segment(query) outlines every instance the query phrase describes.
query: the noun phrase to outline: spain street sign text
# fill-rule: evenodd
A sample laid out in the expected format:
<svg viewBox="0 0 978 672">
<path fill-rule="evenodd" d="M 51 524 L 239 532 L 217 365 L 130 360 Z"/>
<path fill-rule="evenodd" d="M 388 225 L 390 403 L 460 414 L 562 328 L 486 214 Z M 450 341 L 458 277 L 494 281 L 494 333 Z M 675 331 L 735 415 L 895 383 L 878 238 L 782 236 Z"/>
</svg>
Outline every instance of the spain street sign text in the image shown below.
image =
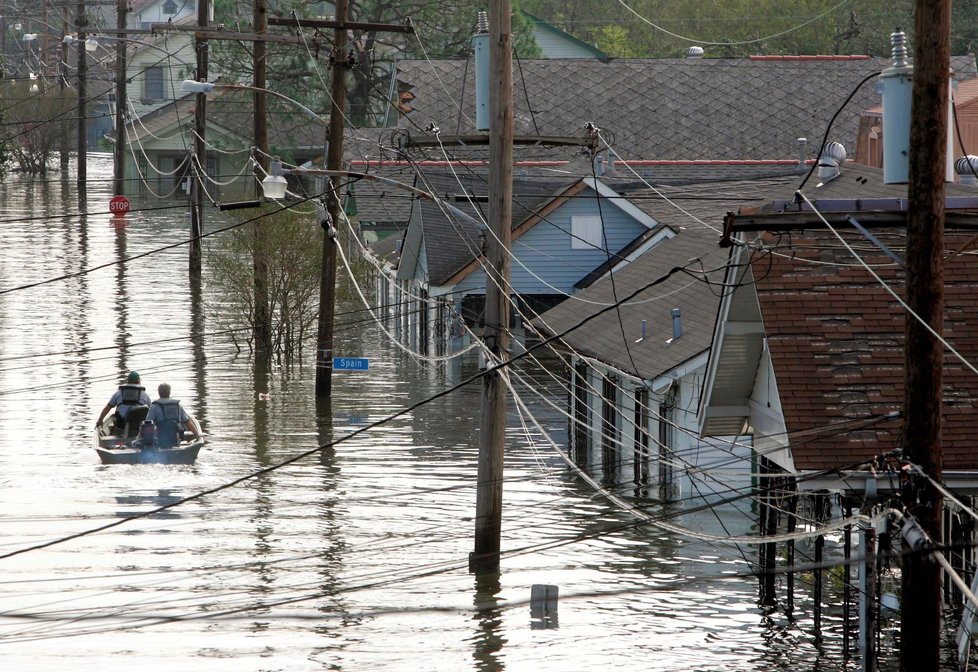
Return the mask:
<svg viewBox="0 0 978 672">
<path fill-rule="evenodd" d="M 353 358 L 335 357 L 333 360 L 333 369 L 337 371 L 367 371 L 369 368 L 369 360 L 366 358 Z"/>
</svg>

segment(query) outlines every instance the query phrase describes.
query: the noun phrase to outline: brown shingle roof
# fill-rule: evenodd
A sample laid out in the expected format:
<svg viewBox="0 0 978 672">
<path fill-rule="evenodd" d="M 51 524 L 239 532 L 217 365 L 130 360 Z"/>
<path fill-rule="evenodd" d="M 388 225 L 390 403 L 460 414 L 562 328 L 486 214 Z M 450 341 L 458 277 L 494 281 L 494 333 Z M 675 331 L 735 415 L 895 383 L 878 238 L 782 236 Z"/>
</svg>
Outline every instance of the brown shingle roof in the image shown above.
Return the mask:
<svg viewBox="0 0 978 672">
<path fill-rule="evenodd" d="M 900 447 L 900 421 L 896 421 L 806 441 L 800 436 L 835 423 L 882 415 L 902 409 L 904 393 L 904 340 L 905 310 L 856 260 L 831 232 L 814 232 L 768 241 L 777 244 L 777 253 L 755 255 L 752 261 L 758 298 L 795 465 L 800 470 L 821 470 L 855 463 Z M 978 377 L 948 353 L 944 373 L 944 463 L 946 469 L 975 469 L 978 465 L 973 429 L 978 418 Z M 973 250 L 945 260 L 945 337 L 969 361 L 978 363 L 978 267 Z M 843 237 L 900 297 L 905 293 L 903 270 L 859 234 L 842 231 Z M 888 247 L 905 257 L 904 237 L 900 232 L 876 233 Z M 955 250 L 973 237 L 971 233 L 947 232 L 946 249 Z"/>
</svg>

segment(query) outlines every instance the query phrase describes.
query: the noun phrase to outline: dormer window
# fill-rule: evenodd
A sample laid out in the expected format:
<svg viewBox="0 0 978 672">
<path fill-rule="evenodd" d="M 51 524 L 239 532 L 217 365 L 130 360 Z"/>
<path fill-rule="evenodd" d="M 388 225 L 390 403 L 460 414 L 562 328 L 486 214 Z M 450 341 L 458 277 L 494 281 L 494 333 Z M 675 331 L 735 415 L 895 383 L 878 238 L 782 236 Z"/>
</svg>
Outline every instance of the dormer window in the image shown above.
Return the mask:
<svg viewBox="0 0 978 672">
<path fill-rule="evenodd" d="M 176 14 L 177 10 L 177 5 L 175 0 L 166 0 L 162 7 L 162 9 L 165 14 L 172 15 Z"/>
</svg>

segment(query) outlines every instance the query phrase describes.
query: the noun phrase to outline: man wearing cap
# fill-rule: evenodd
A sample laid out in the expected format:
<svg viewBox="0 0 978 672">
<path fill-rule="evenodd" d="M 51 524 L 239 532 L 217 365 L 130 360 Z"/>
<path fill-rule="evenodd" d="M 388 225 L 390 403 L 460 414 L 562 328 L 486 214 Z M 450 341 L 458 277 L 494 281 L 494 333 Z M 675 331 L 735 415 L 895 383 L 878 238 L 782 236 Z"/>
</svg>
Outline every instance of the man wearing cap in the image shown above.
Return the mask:
<svg viewBox="0 0 978 672">
<path fill-rule="evenodd" d="M 96 423 L 96 427 L 100 426 L 103 420 L 112 408 L 116 408 L 115 419 L 116 427 L 125 427 L 125 418 L 131 408 L 138 406 L 149 406 L 151 401 L 143 386 L 141 386 L 139 373 L 135 371 L 130 371 L 124 384 L 120 385 L 101 412 Z"/>
</svg>

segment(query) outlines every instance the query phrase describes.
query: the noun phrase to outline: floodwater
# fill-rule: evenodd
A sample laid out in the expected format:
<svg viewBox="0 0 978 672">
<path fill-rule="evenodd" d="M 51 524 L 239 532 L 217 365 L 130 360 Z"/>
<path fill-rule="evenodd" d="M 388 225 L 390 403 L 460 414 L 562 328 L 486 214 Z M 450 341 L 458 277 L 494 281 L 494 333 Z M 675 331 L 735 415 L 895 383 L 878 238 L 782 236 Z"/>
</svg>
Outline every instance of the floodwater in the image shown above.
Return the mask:
<svg viewBox="0 0 978 672">
<path fill-rule="evenodd" d="M 250 358 L 236 351 L 223 326 L 210 318 L 222 301 L 221 288 L 208 281 L 207 256 L 221 234 L 207 238 L 201 286 L 189 282 L 186 208 L 159 209 L 159 202 L 137 201 L 123 228 L 108 215 L 110 157 L 91 156 L 87 216 L 79 216 L 74 182 L 9 180 L 0 187 L 3 244 L 0 250 L 0 632 L 1 667 L 19 672 L 139 670 L 143 672 L 378 670 L 828 670 L 854 667 L 841 647 L 838 613 L 823 613 L 824 646 L 812 637 L 811 577 L 799 576 L 793 618 L 757 608 L 757 581 L 744 577 L 756 559 L 755 548 L 695 539 L 642 525 L 573 475 L 551 443 L 563 441 L 565 423 L 544 399 L 562 403 L 566 394 L 542 371 L 523 368 L 528 414 L 509 413 L 501 573 L 488 578 L 469 574 L 466 559 L 473 546 L 479 386 L 469 385 L 374 427 L 370 426 L 474 374 L 475 361 L 422 365 L 389 343 L 381 330 L 362 320 L 338 342 L 337 355 L 370 357 L 369 372 L 335 373 L 331 409 L 314 403 L 312 366 L 279 368 L 257 381 Z M 151 392 L 164 379 L 201 422 L 209 440 L 195 466 L 102 466 L 90 444 L 94 418 L 128 369 L 138 369 Z M 749 506 L 672 517 L 670 522 L 714 534 L 749 532 Z M 529 606 L 534 584 L 558 586 L 557 613 L 541 619 Z M 207 209 L 205 232 L 226 225 L 217 210 Z M 680 514 L 683 507 L 644 505 L 654 515 Z"/>
</svg>

